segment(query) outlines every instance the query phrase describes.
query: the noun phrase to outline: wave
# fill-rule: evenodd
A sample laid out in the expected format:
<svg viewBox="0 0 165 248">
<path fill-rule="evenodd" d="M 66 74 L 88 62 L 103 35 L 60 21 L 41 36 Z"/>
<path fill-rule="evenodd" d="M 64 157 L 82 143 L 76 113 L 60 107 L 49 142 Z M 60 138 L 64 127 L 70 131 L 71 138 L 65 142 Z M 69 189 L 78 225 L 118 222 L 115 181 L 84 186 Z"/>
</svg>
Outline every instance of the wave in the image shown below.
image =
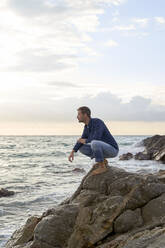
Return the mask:
<svg viewBox="0 0 165 248">
<path fill-rule="evenodd" d="M 6 155 L 10 158 L 11 157 L 12 159 L 12 157 L 16 158 L 14 157 L 18 158 L 33 157 L 43 157 L 47 156 L 45 157 L 50 156 L 61 156 L 65 155 L 65 152 L 57 151 L 52 151 L 54 152 L 40 153 L 28 153 L 30 152 L 18 153 L 8 154 Z M 5 155 L 4 152 L 3 155 Z"/>
<path fill-rule="evenodd" d="M 14 144 L 10 145 L 5 145 L 7 146 L 3 145 L 0 145 L 0 149 L 12 149 L 16 147 L 16 145 Z"/>
</svg>

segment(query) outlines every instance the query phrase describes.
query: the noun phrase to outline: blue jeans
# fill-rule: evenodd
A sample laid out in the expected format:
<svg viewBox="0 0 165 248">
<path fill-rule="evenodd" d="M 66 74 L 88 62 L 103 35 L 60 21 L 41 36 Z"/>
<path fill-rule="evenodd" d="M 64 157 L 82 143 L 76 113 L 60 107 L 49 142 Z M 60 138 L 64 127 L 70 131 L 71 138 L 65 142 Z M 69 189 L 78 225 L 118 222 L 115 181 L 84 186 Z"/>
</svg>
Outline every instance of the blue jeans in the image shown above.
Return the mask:
<svg viewBox="0 0 165 248">
<path fill-rule="evenodd" d="M 83 154 L 92 158 L 96 158 L 95 159 L 96 162 L 100 162 L 104 160 L 104 158 L 108 158 L 115 157 L 118 155 L 119 150 L 115 148 L 111 145 L 102 141 L 98 140 L 92 140 L 90 143 L 84 144 L 79 148 L 79 151 Z"/>
</svg>

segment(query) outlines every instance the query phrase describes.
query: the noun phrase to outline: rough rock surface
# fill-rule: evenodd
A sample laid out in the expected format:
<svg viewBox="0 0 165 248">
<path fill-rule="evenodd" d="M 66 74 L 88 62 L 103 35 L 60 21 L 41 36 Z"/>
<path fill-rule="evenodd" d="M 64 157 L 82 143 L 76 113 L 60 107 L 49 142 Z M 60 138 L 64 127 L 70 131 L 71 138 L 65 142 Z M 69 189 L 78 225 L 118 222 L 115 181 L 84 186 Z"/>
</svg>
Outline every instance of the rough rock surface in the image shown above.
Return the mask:
<svg viewBox="0 0 165 248">
<path fill-rule="evenodd" d="M 159 161 L 163 163 L 165 163 L 165 135 L 153 135 L 155 136 L 149 137 L 141 141 L 141 144 L 144 145 L 145 148 L 143 152 L 139 152 L 134 155 L 129 152 L 124 154 L 120 155 L 119 160 L 127 160 L 133 157 L 134 159 L 141 160 L 154 160 Z"/>
<path fill-rule="evenodd" d="M 72 196 L 67 198 L 55 207 L 46 211 L 39 216 L 31 216 L 27 221 L 24 226 L 14 232 L 6 244 L 5 248 L 86 248 L 90 247 L 109 248 L 161 248 L 165 247 L 165 169 L 153 174 L 141 175 L 137 173 L 128 172 L 123 169 L 107 165 L 107 171 L 101 174 L 93 175 L 90 174 L 93 168 L 84 176 L 79 186 Z"/>
<path fill-rule="evenodd" d="M 159 161 L 163 161 L 161 162 L 165 163 L 165 135 L 154 135 L 154 136 L 147 138 L 143 140 L 143 143 L 145 147 L 145 151 L 151 158 L 152 159 Z"/>
</svg>

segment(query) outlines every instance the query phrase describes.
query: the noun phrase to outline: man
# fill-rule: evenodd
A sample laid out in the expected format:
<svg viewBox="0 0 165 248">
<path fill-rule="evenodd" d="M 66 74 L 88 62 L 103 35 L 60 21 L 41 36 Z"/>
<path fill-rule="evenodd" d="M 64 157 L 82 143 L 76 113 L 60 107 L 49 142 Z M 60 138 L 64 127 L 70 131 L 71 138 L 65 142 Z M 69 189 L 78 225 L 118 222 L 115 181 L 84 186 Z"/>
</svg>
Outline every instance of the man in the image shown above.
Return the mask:
<svg viewBox="0 0 165 248">
<path fill-rule="evenodd" d="M 95 159 L 96 165 L 95 163 L 94 168 L 96 168 L 92 173 L 92 174 L 96 174 L 101 173 L 107 170 L 107 166 L 108 162 L 105 158 L 115 157 L 117 156 L 119 151 L 119 147 L 116 141 L 110 132 L 105 124 L 101 119 L 97 118 L 92 118 L 91 116 L 91 112 L 89 108 L 85 106 L 81 106 L 83 107 L 77 108 L 78 112 L 77 119 L 81 122 L 85 123 L 83 132 L 81 138 L 79 138 L 73 148 L 73 149 L 68 158 L 69 161 L 72 162 L 74 158 L 74 152 L 77 152 L 78 150 L 83 154 L 90 157 Z"/>
</svg>

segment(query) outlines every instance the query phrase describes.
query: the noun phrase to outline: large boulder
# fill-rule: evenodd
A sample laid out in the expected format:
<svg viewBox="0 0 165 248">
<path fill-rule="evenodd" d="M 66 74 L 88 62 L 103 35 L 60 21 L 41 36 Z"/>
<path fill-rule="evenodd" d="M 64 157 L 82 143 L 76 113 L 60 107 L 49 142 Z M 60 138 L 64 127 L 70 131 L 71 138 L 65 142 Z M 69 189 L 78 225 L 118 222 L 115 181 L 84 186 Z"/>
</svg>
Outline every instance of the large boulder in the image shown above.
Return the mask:
<svg viewBox="0 0 165 248">
<path fill-rule="evenodd" d="M 141 175 L 137 173 L 128 172 L 123 169 L 107 165 L 107 171 L 101 174 L 91 175 L 93 168 L 84 176 L 79 186 L 72 196 L 67 198 L 55 207 L 46 211 L 36 218 L 34 216 L 27 227 L 27 223 L 13 234 L 6 244 L 5 248 L 86 248 L 91 247 L 131 248 L 136 248 L 147 247 L 147 248 L 161 247 L 165 247 L 165 206 L 164 202 L 165 196 L 165 183 L 162 177 L 165 173 L 165 170 L 154 174 Z"/>
<path fill-rule="evenodd" d="M 142 144 L 144 145 L 145 149 L 144 151 L 136 154 L 135 157 L 137 159 L 149 159 L 163 162 L 164 164 L 165 162 L 165 135 L 154 135 L 154 136 L 146 138 L 147 139 L 142 140 Z"/>
<path fill-rule="evenodd" d="M 37 223 L 39 223 L 41 219 L 41 217 L 37 216 L 32 216 L 28 218 L 25 224 L 20 229 L 16 230 L 15 230 L 10 239 L 7 243 L 6 247 L 24 247 L 25 244 L 32 240 L 33 240 L 34 228 L 36 227 Z M 30 243 L 32 243 L 31 241 Z"/>
<path fill-rule="evenodd" d="M 143 145 L 144 143 L 146 153 L 149 154 L 150 154 L 152 160 L 153 159 L 158 161 L 160 160 L 164 162 L 165 164 L 165 135 L 154 135 L 154 136 L 147 138 L 143 140 Z"/>
<path fill-rule="evenodd" d="M 165 135 L 155 135 L 151 137 L 149 137 L 141 141 L 140 144 L 144 146 L 144 150 L 141 152 L 137 152 L 134 156 L 132 153 L 128 152 L 119 156 L 119 160 L 127 160 L 133 158 L 137 160 L 154 160 L 159 161 L 163 163 L 165 163 Z"/>
</svg>

